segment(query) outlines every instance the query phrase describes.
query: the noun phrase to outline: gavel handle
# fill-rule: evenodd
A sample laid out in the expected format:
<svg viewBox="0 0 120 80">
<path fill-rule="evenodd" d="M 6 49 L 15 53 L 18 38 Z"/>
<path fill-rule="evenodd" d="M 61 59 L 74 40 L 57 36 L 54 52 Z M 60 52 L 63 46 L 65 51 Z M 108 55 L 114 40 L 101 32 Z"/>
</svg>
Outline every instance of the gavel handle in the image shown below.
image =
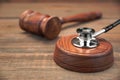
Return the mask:
<svg viewBox="0 0 120 80">
<path fill-rule="evenodd" d="M 82 13 L 75 15 L 71 16 L 63 17 L 60 18 L 62 24 L 70 22 L 85 22 L 94 20 L 98 19 L 102 17 L 102 13 L 98 12 L 91 12 L 87 13 Z"/>
</svg>

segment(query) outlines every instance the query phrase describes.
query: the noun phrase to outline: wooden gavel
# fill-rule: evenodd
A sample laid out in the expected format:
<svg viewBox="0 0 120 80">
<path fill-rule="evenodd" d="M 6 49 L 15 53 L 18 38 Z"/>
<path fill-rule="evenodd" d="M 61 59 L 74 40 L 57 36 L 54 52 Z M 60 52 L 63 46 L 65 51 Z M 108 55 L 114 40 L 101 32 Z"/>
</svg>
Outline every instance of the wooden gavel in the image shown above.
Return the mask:
<svg viewBox="0 0 120 80">
<path fill-rule="evenodd" d="M 21 28 L 22 29 L 28 32 L 30 32 L 44 37 L 48 39 L 53 39 L 57 37 L 60 32 L 62 24 L 70 22 L 85 22 L 90 21 L 101 18 L 102 16 L 103 15 L 99 12 L 82 13 L 72 16 L 64 17 L 57 17 L 44 14 L 42 14 L 38 12 L 30 10 L 26 10 L 26 11 L 22 13 L 19 19 L 19 24 Z"/>
</svg>

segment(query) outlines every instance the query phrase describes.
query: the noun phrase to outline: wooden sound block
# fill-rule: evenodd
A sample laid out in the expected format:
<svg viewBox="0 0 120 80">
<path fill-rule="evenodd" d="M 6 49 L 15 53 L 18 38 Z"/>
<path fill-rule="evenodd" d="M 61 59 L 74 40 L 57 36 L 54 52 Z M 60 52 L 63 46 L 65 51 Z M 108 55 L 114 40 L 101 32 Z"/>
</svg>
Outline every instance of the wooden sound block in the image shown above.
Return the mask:
<svg viewBox="0 0 120 80">
<path fill-rule="evenodd" d="M 77 36 L 78 35 L 70 35 L 72 36 L 63 37 L 61 38 L 57 41 L 54 53 L 54 60 L 56 63 L 57 64 L 62 67 L 69 70 L 80 72 L 93 72 L 102 71 L 112 66 L 113 64 L 114 59 L 113 56 L 113 51 L 112 46 L 109 42 L 104 39 L 100 38 L 97 38 L 99 42 L 99 45 L 95 48 L 82 48 L 76 47 L 72 44 L 71 40 Z"/>
</svg>

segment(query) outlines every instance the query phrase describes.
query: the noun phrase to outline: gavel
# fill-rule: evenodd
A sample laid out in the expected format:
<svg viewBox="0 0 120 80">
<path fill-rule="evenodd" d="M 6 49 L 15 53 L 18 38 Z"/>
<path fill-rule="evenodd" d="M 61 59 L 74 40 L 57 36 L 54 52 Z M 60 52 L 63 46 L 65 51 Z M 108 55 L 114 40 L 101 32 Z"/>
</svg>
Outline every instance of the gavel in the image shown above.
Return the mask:
<svg viewBox="0 0 120 80">
<path fill-rule="evenodd" d="M 86 22 L 94 20 L 99 19 L 102 17 L 102 13 L 98 12 L 94 12 L 84 13 L 77 14 L 72 16 L 62 17 L 51 16 L 46 14 L 42 14 L 36 11 L 31 10 L 27 10 L 23 12 L 20 16 L 19 20 L 19 24 L 21 28 L 22 29 L 28 32 L 39 35 L 40 36 L 44 37 L 48 39 L 53 39 L 57 37 L 61 30 L 61 28 L 62 24 L 70 22 Z"/>
</svg>

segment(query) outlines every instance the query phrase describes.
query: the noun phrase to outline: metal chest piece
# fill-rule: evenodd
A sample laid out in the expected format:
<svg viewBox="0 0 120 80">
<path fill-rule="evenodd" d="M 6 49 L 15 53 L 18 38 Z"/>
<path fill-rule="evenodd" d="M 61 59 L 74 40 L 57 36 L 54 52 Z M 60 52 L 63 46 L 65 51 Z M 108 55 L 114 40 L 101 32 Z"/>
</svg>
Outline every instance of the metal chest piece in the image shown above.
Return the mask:
<svg viewBox="0 0 120 80">
<path fill-rule="evenodd" d="M 120 19 L 118 19 L 118 20 L 111 24 L 96 32 L 95 31 L 94 29 L 90 28 L 79 28 L 77 29 L 77 33 L 80 35 L 72 40 L 72 44 L 77 47 L 93 48 L 96 47 L 99 45 L 98 39 L 97 41 L 96 37 L 98 36 L 102 34 L 102 33 L 106 33 L 107 32 L 115 27 L 120 24 Z"/>
<path fill-rule="evenodd" d="M 74 38 L 73 37 L 72 43 L 74 46 L 79 47 L 92 48 L 97 47 L 98 46 L 98 42 L 96 38 L 94 37 L 93 36 L 94 32 L 95 34 L 95 30 L 91 28 L 79 28 L 75 31 L 80 35 L 78 37 Z"/>
</svg>

